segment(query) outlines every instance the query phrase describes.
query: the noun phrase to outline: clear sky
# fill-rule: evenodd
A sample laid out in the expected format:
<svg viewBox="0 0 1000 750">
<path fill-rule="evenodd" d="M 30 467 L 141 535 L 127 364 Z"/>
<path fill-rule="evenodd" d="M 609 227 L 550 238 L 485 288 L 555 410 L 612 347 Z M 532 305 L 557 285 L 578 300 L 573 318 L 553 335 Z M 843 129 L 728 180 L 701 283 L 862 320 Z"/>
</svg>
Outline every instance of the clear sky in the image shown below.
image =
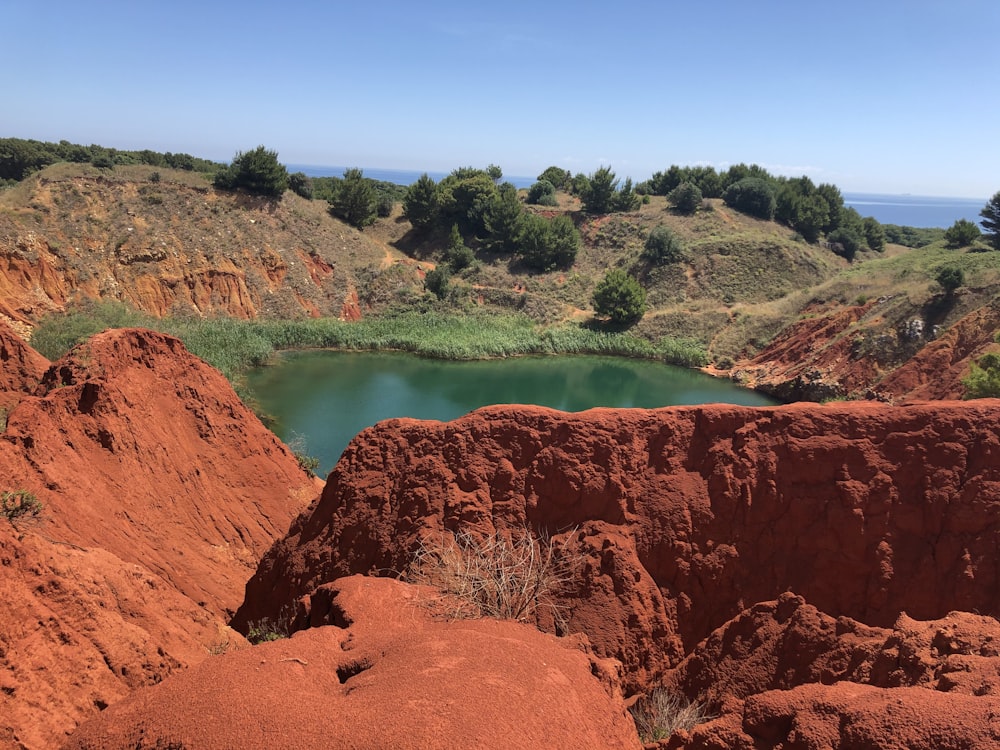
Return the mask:
<svg viewBox="0 0 1000 750">
<path fill-rule="evenodd" d="M 605 164 L 637 181 L 672 165 L 759 163 L 775 174 L 801 175 L 856 191 L 987 198 L 1000 189 L 1000 3 L 995 0 L 717 0 L 711 3 L 668 0 L 485 2 L 448 0 L 302 1 L 0 0 L 5 70 L 0 98 L 0 136 L 188 153 L 222 161 L 263 143 L 285 163 L 444 171 L 463 166 L 501 165 L 506 175 L 533 176 L 552 164 L 586 174 Z"/>
</svg>

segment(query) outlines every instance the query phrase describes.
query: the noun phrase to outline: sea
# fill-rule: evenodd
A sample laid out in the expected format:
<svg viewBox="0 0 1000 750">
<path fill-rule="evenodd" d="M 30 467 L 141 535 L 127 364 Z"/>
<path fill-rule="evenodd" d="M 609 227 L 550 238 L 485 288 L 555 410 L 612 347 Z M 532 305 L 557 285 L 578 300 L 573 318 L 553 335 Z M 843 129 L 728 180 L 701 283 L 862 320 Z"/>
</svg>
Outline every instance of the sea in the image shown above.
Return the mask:
<svg viewBox="0 0 1000 750">
<path fill-rule="evenodd" d="M 979 214 L 989 198 L 964 198 L 846 192 L 842 192 L 845 204 L 855 209 L 864 217 L 872 217 L 881 223 L 922 228 L 949 228 L 956 220 L 963 219 L 979 224 L 981 218 Z M 364 175 L 370 178 L 406 186 L 416 181 L 424 173 L 420 171 L 377 168 L 363 168 Z M 311 177 L 341 177 L 347 168 L 336 166 L 298 165 L 288 164 L 287 168 L 291 172 L 300 171 Z M 527 188 L 535 181 L 534 177 L 504 175 L 504 179 L 519 188 Z M 450 173 L 427 171 L 428 176 L 438 182 Z"/>
</svg>

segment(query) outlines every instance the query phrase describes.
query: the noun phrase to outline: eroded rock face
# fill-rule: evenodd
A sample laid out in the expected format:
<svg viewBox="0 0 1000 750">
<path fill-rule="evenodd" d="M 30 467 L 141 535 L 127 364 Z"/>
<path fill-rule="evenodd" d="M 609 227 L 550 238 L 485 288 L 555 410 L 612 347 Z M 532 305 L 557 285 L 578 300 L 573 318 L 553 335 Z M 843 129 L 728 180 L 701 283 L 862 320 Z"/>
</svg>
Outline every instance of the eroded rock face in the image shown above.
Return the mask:
<svg viewBox="0 0 1000 750">
<path fill-rule="evenodd" d="M 562 598 L 569 631 L 586 633 L 597 655 L 617 658 L 625 665 L 627 690 L 639 690 L 654 684 L 704 637 L 754 603 L 770 600 L 791 589 L 821 610 L 886 628 L 904 611 L 919 619 L 942 617 L 953 609 L 997 613 L 1000 567 L 995 551 L 1000 523 L 1000 402 L 981 401 L 893 407 L 867 403 L 754 408 L 721 405 L 657 410 L 600 410 L 572 415 L 533 407 L 490 407 L 449 423 L 390 420 L 360 434 L 345 452 L 318 502 L 295 521 L 288 536 L 268 552 L 250 583 L 235 625 L 279 612 L 323 584 L 352 573 L 402 571 L 422 535 L 461 527 L 486 533 L 525 526 L 564 538 L 568 535 L 584 559 L 577 587 Z"/>
<path fill-rule="evenodd" d="M 0 319 L 0 408 L 8 409 L 18 402 L 22 394 L 33 392 L 51 363 L 27 345 L 4 321 Z"/>
<path fill-rule="evenodd" d="M 314 609 L 318 625 L 292 637 L 210 659 L 151 688 L 140 690 L 79 729 L 65 747 L 69 750 L 147 749 L 181 745 L 192 750 L 269 750 L 274 747 L 391 748 L 639 748 L 639 741 L 614 679 L 601 684 L 591 671 L 609 672 L 564 639 L 556 639 L 526 625 L 488 620 L 445 621 L 433 615 L 434 591 L 391 580 L 357 576 L 339 580 L 317 595 L 334 624 L 323 623 L 319 601 Z"/>
<path fill-rule="evenodd" d="M 187 352 L 177 339 L 147 331 L 128 330 L 103 333 L 52 365 L 39 381 L 29 353 L 23 375 L 4 362 L 5 377 L 30 383 L 35 395 L 20 395 L 0 436 L 0 491 L 28 490 L 45 506 L 39 519 L 0 520 L 0 745 L 21 748 L 53 748 L 78 722 L 138 687 L 157 682 L 176 669 L 199 662 L 213 652 L 244 641 L 225 624 L 256 561 L 314 493 L 316 485 L 299 467 L 291 453 L 241 404 L 222 375 Z"/>
</svg>

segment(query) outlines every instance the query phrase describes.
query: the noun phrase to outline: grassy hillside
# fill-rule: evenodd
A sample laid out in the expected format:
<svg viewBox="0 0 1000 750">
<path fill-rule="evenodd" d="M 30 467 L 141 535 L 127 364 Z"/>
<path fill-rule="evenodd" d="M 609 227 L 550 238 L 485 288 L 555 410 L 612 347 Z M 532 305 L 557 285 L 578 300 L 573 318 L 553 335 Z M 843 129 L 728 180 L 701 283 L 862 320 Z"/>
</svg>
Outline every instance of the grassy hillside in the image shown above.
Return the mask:
<svg viewBox="0 0 1000 750">
<path fill-rule="evenodd" d="M 648 311 L 630 333 L 629 342 L 643 341 L 646 353 L 681 344 L 688 362 L 692 343 L 721 368 L 754 361 L 776 337 L 815 317 L 881 301 L 850 325 L 868 341 L 895 338 L 917 317 L 927 329 L 920 340 L 885 354 L 886 367 L 898 365 L 965 315 L 993 301 L 1000 288 L 1000 253 L 949 249 L 940 240 L 917 250 L 889 244 L 884 253 L 861 253 L 851 263 L 820 244 L 808 244 L 786 226 L 740 214 L 714 198 L 692 215 L 680 215 L 656 195 L 635 211 L 597 215 L 583 213 L 578 198 L 559 192 L 556 207 L 524 207 L 543 216 L 569 215 L 583 240 L 575 261 L 568 269 L 534 272 L 514 258 L 493 253 L 471 237 L 476 262 L 454 275 L 442 300 L 424 289 L 423 275 L 443 260 L 449 238 L 442 233 L 416 233 L 398 206 L 361 232 L 330 216 L 326 201 L 305 199 L 288 191 L 279 201 L 216 190 L 206 176 L 194 172 L 138 165 L 99 169 L 87 164 L 52 165 L 0 194 L 0 254 L 7 262 L 0 274 L 0 315 L 30 327 L 49 314 L 76 307 L 86 299 L 118 300 L 155 318 L 195 321 L 219 316 L 303 321 L 313 318 L 387 320 L 410 314 L 469 319 L 476 330 L 497 329 L 498 337 L 480 353 L 485 356 L 525 351 L 518 342 L 523 327 L 563 343 L 546 350 L 572 350 L 573 331 L 607 328 L 593 317 L 591 295 L 608 268 L 625 268 L 646 288 Z M 657 267 L 642 257 L 645 240 L 658 225 L 671 229 L 685 245 L 685 260 Z M 962 269 L 966 283 L 954 294 L 944 295 L 934 278 L 947 264 Z M 398 323 L 412 339 L 436 340 L 432 330 L 419 331 L 423 317 Z M 446 351 L 437 344 L 423 348 L 439 354 Z M 616 346 L 621 351 L 637 351 L 631 343 Z M 603 348 L 589 340 L 582 350 Z M 369 343 L 384 335 L 368 334 Z"/>
</svg>

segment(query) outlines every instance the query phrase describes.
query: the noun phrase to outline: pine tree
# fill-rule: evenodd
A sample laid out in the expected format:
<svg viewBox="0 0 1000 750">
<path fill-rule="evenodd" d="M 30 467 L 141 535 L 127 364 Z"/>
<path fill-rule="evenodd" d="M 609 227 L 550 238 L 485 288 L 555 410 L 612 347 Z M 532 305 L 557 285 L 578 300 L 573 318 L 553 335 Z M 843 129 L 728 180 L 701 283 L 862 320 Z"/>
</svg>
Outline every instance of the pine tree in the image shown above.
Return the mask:
<svg viewBox="0 0 1000 750">
<path fill-rule="evenodd" d="M 994 249 L 1000 250 L 1000 192 L 996 192 L 993 196 L 980 212 L 982 219 L 981 224 L 984 230 L 985 236 Z"/>
</svg>

